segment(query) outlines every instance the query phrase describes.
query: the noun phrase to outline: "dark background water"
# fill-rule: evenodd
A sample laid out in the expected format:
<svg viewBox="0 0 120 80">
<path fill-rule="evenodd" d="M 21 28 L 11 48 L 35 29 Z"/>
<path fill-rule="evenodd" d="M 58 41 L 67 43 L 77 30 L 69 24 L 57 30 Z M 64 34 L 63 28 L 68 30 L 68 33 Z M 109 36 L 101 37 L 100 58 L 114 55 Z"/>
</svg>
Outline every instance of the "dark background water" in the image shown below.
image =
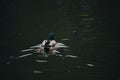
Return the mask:
<svg viewBox="0 0 120 80">
<path fill-rule="evenodd" d="M 119 56 L 120 56 L 119 51 L 119 12 L 119 3 L 114 1 L 102 0 L 41 0 L 43 1 L 37 0 L 16 0 L 18 1 L 13 0 L 9 1 L 10 0 L 0 0 L 0 28 L 1 26 L 0 33 L 1 37 L 0 42 L 0 52 L 1 76 L 1 80 L 7 80 L 11 79 L 20 80 L 53 80 L 62 79 L 67 80 L 65 79 L 77 80 L 75 79 L 84 80 L 119 80 L 120 73 Z M 56 40 L 60 42 L 64 38 L 69 38 L 70 40 L 64 43 L 70 46 L 71 53 L 80 57 L 80 58 L 76 60 L 68 59 L 63 60 L 58 58 L 51 58 L 47 60 L 51 61 L 47 64 L 41 64 L 35 63 L 35 60 L 39 58 L 35 56 L 35 55 L 18 60 L 12 62 L 12 64 L 8 65 L 5 63 L 9 60 L 8 57 L 12 55 L 21 55 L 20 50 L 27 48 L 32 45 L 34 45 L 42 42 L 42 40 L 46 39 L 49 32 L 54 32 L 56 36 Z M 34 74 L 33 71 L 42 69 L 41 67 L 46 69 L 45 74 Z M 94 64 L 94 67 L 89 67 L 85 65 L 89 63 Z M 73 68 L 73 66 L 80 66 L 80 69 Z M 75 35 L 73 32 L 74 28 L 77 32 Z M 71 73 L 66 71 L 71 70 Z"/>
</svg>

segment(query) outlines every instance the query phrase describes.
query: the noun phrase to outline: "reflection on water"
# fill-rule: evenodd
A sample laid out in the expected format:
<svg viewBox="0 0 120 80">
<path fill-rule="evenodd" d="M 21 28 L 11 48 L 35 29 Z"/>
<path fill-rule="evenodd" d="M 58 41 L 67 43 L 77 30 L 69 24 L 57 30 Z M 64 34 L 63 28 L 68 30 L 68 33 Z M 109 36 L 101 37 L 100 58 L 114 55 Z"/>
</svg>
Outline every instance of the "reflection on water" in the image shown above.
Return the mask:
<svg viewBox="0 0 120 80">
<path fill-rule="evenodd" d="M 61 53 L 65 53 L 64 54 L 54 55 L 49 55 L 46 57 L 42 55 L 28 52 L 23 52 L 20 54 L 16 56 L 10 56 L 8 60 L 7 62 L 6 60 L 6 66 L 8 69 L 7 75 L 9 72 L 10 74 L 11 72 L 10 77 L 12 77 L 13 80 L 14 78 L 25 80 L 25 79 L 34 80 L 38 79 L 43 80 L 47 80 L 51 79 L 52 80 L 61 79 L 65 80 L 66 79 L 71 79 L 69 80 L 80 78 L 78 77 L 83 77 L 81 76 L 77 75 L 82 73 L 85 74 L 83 71 L 84 70 L 88 70 L 88 72 L 91 66 L 91 70 L 94 66 L 93 64 L 89 64 L 82 62 L 82 61 L 81 57 L 73 55 L 70 51 L 72 50 L 67 49 L 63 49 Z M 17 75 L 17 77 L 15 78 L 16 77 L 13 75 Z M 28 77 L 29 76 L 24 76 L 26 75 L 25 74 L 30 76 Z"/>
</svg>

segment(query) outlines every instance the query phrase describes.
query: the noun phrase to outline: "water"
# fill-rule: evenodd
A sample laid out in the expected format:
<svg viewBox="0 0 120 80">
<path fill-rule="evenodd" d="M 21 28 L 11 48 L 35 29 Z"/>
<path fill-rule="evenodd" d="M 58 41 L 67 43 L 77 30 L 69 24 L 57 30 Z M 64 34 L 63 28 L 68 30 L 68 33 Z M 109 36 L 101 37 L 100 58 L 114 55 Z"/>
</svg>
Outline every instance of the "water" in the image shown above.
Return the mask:
<svg viewBox="0 0 120 80">
<path fill-rule="evenodd" d="M 17 0 L 19 1 L 11 0 L 13 1 L 2 0 L 0 10 L 1 10 L 0 21 L 0 27 L 1 25 L 0 33 L 1 37 L 0 42 L 0 62 L 1 80 L 62 80 L 115 80 L 119 80 L 120 73 L 119 64 L 120 59 L 119 58 L 119 30 L 118 25 L 119 27 L 119 21 L 118 6 L 116 5 L 109 9 L 110 2 L 106 0 L 107 1 L 101 0 L 102 1 L 94 0 L 93 1 L 87 0 L 59 0 L 45 1 Z M 45 39 L 46 39 L 49 32 L 54 32 L 56 36 L 56 40 L 70 46 L 69 51 L 66 51 L 65 54 L 69 54 L 65 58 L 52 56 L 45 58 L 39 57 L 38 55 L 32 54 L 25 55 L 19 51 L 29 47 L 33 45 L 41 43 Z M 110 17 L 113 9 L 114 15 Z M 72 54 L 72 58 L 70 57 Z M 38 62 L 35 61 L 38 60 Z"/>
<path fill-rule="evenodd" d="M 55 80 L 57 79 L 61 79 L 65 80 L 66 79 L 70 79 L 72 80 L 73 78 L 76 79 L 80 77 L 78 76 L 81 72 L 81 70 L 85 70 L 95 68 L 92 66 L 87 66 L 87 64 L 82 62 L 83 61 L 79 61 L 79 58 L 74 57 L 69 55 L 64 56 L 64 58 L 60 56 L 53 56 L 45 57 L 41 57 L 35 54 L 31 55 L 33 56 L 26 56 L 21 58 L 21 57 L 19 58 L 18 56 L 17 60 L 14 56 L 14 59 L 9 59 L 9 65 L 7 61 L 6 65 L 6 69 L 8 70 L 5 70 L 7 75 L 8 74 L 9 74 L 9 78 L 13 79 L 17 79 L 19 80 L 24 79 L 22 80 L 27 79 L 31 79 L 29 80 L 36 79 L 41 79 L 46 80 L 51 79 Z M 81 62 L 83 63 L 80 63 Z M 82 73 L 83 75 L 83 72 Z"/>
</svg>

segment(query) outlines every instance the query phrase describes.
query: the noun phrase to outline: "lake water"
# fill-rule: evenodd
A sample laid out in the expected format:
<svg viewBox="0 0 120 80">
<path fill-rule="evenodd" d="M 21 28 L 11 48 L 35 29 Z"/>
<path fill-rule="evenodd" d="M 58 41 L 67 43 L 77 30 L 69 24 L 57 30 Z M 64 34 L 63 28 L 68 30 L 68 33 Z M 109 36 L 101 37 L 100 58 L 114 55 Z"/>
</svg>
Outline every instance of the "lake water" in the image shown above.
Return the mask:
<svg viewBox="0 0 120 80">
<path fill-rule="evenodd" d="M 95 0 L 91 1 L 87 0 L 79 0 L 81 1 L 76 0 L 72 1 L 73 0 L 62 0 L 42 1 L 22 0 L 14 1 L 16 0 L 8 1 L 1 1 L 1 6 L 0 8 L 1 12 L 0 25 L 1 27 L 0 32 L 1 37 L 0 48 L 1 48 L 0 53 L 0 60 L 1 80 L 119 80 L 120 73 L 119 64 L 120 59 L 119 58 L 120 55 L 118 51 L 119 49 L 119 28 L 115 27 L 120 25 L 115 24 L 119 21 L 118 14 L 113 14 L 115 15 L 111 17 L 115 17 L 113 23 L 111 23 L 111 19 L 110 14 L 108 7 L 109 5 L 109 1 L 101 1 Z M 52 56 L 45 58 L 39 56 L 31 53 L 22 53 L 19 51 L 40 43 L 45 39 L 47 39 L 48 32 L 54 32 L 56 37 L 56 41 L 61 42 L 71 47 L 67 51 L 63 51 L 65 57 Z M 23 56 L 21 55 L 27 54 L 27 56 Z M 116 11 L 118 7 L 115 6 Z"/>
</svg>

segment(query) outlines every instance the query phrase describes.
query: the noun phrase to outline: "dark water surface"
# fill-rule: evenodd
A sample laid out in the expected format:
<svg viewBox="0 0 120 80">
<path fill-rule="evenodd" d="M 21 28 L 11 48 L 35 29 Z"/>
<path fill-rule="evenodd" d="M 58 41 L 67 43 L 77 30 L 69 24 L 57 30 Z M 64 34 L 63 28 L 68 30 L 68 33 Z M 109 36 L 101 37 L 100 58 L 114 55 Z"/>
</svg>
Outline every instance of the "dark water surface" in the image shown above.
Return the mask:
<svg viewBox="0 0 120 80">
<path fill-rule="evenodd" d="M 0 5 L 1 14 L 0 17 L 0 28 L 1 26 L 0 33 L 1 37 L 0 42 L 0 71 L 1 75 L 0 79 L 3 80 L 119 80 L 120 78 L 120 68 L 119 70 L 120 65 L 119 60 L 120 62 L 119 45 L 119 7 L 117 2 L 111 2 L 107 0 L 41 0 L 16 0 L 18 1 L 13 0 L 9 1 L 10 0 L 1 0 Z M 42 58 L 37 55 L 33 54 L 33 55 L 18 59 L 16 57 L 27 53 L 21 53 L 20 50 L 25 49 L 33 45 L 40 44 L 42 40 L 46 39 L 49 32 L 54 32 L 56 36 L 56 41 L 61 42 L 65 44 L 70 47 L 68 52 L 63 52 L 61 53 L 74 55 L 79 58 L 70 58 L 66 57 L 66 58 L 51 56 L 47 58 Z M 36 60 L 41 60 L 45 62 L 36 62 Z M 66 41 L 62 41 L 62 39 L 66 39 L 70 39 Z"/>
</svg>

